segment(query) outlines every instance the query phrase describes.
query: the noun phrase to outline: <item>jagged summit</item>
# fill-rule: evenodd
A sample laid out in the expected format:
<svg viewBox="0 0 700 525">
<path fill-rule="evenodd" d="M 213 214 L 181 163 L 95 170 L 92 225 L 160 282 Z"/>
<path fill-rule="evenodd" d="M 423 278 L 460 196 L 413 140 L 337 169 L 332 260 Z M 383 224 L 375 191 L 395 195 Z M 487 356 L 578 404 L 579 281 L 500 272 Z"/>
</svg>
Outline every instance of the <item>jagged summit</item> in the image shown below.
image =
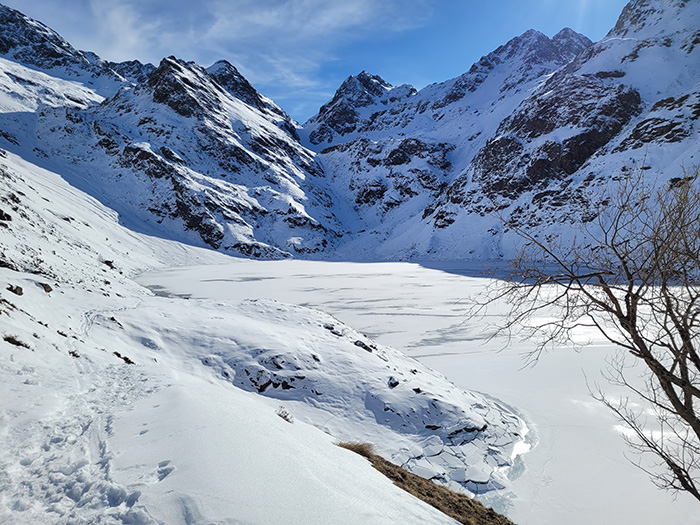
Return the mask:
<svg viewBox="0 0 700 525">
<path fill-rule="evenodd" d="M 149 76 L 147 85 L 152 92 L 153 101 L 160 104 L 165 104 L 181 115 L 186 117 L 203 116 L 216 103 L 215 95 L 212 91 L 210 78 L 202 67 L 193 62 L 187 62 L 172 56 L 162 59 L 156 70 Z"/>
<path fill-rule="evenodd" d="M 394 87 L 379 76 L 370 74 L 365 69 L 357 75 L 351 75 L 343 82 L 337 91 L 334 99 L 344 97 L 349 101 L 353 102 L 358 106 L 366 105 L 374 101 L 375 97 L 381 97 L 388 91 Z"/>
<path fill-rule="evenodd" d="M 461 98 L 468 91 L 473 91 L 486 80 L 487 76 L 499 66 L 507 68 L 507 77 L 501 81 L 500 91 L 505 91 L 542 75 L 550 73 L 565 65 L 592 43 L 588 38 L 566 27 L 551 39 L 539 31 L 531 29 L 519 36 L 512 39 L 475 63 L 466 74 L 456 79 L 450 98 Z"/>
<path fill-rule="evenodd" d="M 487 60 L 501 62 L 518 58 L 529 64 L 542 64 L 548 62 L 555 62 L 563 64 L 571 60 L 581 51 L 592 43 L 590 39 L 566 27 L 558 33 L 551 39 L 539 31 L 531 29 L 519 36 L 514 38 L 485 57 Z"/>
<path fill-rule="evenodd" d="M 331 100 L 320 108 L 319 113 L 304 124 L 304 133 L 310 144 L 321 147 L 336 144 L 369 132 L 396 127 L 409 127 L 414 123 L 424 129 L 445 118 L 445 112 L 452 112 L 447 107 L 458 103 L 462 108 L 457 112 L 463 112 L 470 101 L 462 100 L 469 93 L 474 93 L 484 85 L 485 96 L 489 98 L 492 91 L 503 92 L 515 89 L 525 89 L 526 84 L 567 64 L 584 49 L 591 45 L 591 40 L 566 27 L 551 39 L 539 31 L 530 30 L 504 44 L 472 65 L 468 72 L 454 79 L 426 87 L 419 92 L 409 85 L 395 87 L 378 76 L 364 71 L 357 75 L 348 77 L 340 86 Z M 432 122 L 426 122 L 427 108 L 432 108 Z"/>
<path fill-rule="evenodd" d="M 262 110 L 235 96 L 224 72 L 232 74 L 236 71 L 223 63 L 218 64 L 212 74 L 199 65 L 170 56 L 163 59 L 146 83 L 123 89 L 100 105 L 68 113 L 65 109 L 42 112 L 39 125 L 44 151 L 56 163 L 73 166 L 75 171 L 90 170 L 102 197 L 127 217 L 139 217 L 140 228 L 179 238 L 233 254 L 267 258 L 278 258 L 319 252 L 335 241 L 338 226 L 332 210 L 333 202 L 320 183 L 322 171 L 310 151 L 306 150 L 293 135 L 292 121 L 282 112 L 274 113 L 275 106 L 265 104 L 264 96 L 248 93 L 263 104 Z M 237 76 L 238 85 L 249 85 L 242 76 Z M 61 125 L 68 119 L 70 126 Z"/>
<path fill-rule="evenodd" d="M 269 118 L 276 122 L 279 127 L 291 135 L 294 140 L 299 141 L 297 132 L 298 124 L 282 109 L 270 99 L 260 94 L 240 72 L 228 60 L 219 60 L 205 70 L 222 87 L 233 96 L 265 114 Z"/>
<path fill-rule="evenodd" d="M 27 65 L 31 65 L 44 69 L 63 68 L 79 64 L 87 68 L 95 68 L 99 71 L 99 66 L 92 56 L 88 57 L 74 48 L 59 35 L 47 26 L 7 6 L 0 4 L 0 26 L 2 30 L 0 37 L 0 54 L 16 60 Z"/>
<path fill-rule="evenodd" d="M 570 28 L 566 27 L 553 36 L 551 40 L 557 49 L 558 48 L 562 56 L 572 60 L 582 51 L 593 43 L 588 37 L 577 32 Z"/>
<path fill-rule="evenodd" d="M 311 130 L 309 134 L 309 140 L 312 144 L 329 143 L 333 141 L 335 137 L 356 131 L 362 118 L 359 109 L 377 105 L 387 105 L 407 98 L 416 94 L 416 88 L 407 84 L 396 87 L 387 82 L 379 76 L 371 74 L 364 70 L 357 75 L 351 75 L 340 86 L 332 99 L 321 107 L 318 114 L 307 121 L 304 127 Z"/>
<path fill-rule="evenodd" d="M 208 73 L 217 80 L 218 83 L 236 97 L 252 106 L 262 110 L 268 109 L 262 97 L 234 66 L 225 60 L 219 60 L 207 69 Z"/>
</svg>

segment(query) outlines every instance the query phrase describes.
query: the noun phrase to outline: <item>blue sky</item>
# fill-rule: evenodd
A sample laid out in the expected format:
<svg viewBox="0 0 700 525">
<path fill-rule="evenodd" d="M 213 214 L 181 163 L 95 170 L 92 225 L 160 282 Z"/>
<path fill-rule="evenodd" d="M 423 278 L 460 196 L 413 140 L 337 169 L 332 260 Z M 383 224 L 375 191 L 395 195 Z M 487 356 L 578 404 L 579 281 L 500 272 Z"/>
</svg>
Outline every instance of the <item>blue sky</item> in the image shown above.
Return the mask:
<svg viewBox="0 0 700 525">
<path fill-rule="evenodd" d="M 482 56 L 529 29 L 536 29 L 551 37 L 563 27 L 570 27 L 595 41 L 601 39 L 614 25 L 627 0 L 198 0 L 0 0 L 53 28 L 77 48 L 94 51 L 105 59 L 118 61 L 136 58 L 157 64 L 163 56 L 173 55 L 207 66 L 221 58 L 229 60 L 264 94 L 272 98 L 301 123 L 316 112 L 347 76 L 365 70 L 379 75 L 393 84 L 409 83 L 419 88 L 460 75 Z"/>
</svg>

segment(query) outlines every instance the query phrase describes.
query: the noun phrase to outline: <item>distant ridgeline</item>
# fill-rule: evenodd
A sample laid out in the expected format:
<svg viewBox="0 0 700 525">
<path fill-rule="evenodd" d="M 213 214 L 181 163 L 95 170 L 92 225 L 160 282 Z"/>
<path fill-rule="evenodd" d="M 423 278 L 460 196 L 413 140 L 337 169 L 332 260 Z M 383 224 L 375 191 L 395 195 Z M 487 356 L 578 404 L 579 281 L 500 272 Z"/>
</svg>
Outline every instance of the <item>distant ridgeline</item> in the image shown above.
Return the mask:
<svg viewBox="0 0 700 525">
<path fill-rule="evenodd" d="M 301 126 L 272 101 L 256 91 L 232 64 L 222 60 L 207 68 L 169 56 L 156 66 L 135 61 L 113 63 L 76 49 L 49 28 L 7 7 L 0 8 L 0 90 L 10 96 L 7 110 L 0 115 L 0 147 L 47 160 L 72 183 L 118 211 L 123 223 L 143 232 L 246 257 L 410 260 L 507 258 L 520 243 L 515 228 L 547 235 L 568 235 L 577 224 L 593 219 L 605 188 L 627 170 L 645 169 L 661 183 L 683 175 L 683 168 L 698 164 L 698 124 L 700 117 L 700 3 L 675 0 L 634 0 L 626 6 L 614 28 L 596 44 L 567 27 L 551 38 L 531 29 L 478 60 L 464 75 L 417 90 L 410 85 L 395 86 L 365 71 L 346 79 L 329 102 Z"/>
</svg>

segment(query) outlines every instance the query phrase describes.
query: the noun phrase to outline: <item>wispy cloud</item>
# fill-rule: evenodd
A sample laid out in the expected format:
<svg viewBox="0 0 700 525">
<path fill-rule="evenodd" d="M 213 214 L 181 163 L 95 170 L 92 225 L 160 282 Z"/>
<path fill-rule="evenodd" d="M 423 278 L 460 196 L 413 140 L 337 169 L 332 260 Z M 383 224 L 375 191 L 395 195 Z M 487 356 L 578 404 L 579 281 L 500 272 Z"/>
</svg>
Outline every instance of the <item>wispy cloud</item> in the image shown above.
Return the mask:
<svg viewBox="0 0 700 525">
<path fill-rule="evenodd" d="M 156 63 L 164 56 L 174 55 L 206 66 L 221 58 L 228 59 L 252 82 L 268 93 L 272 90 L 278 95 L 290 90 L 317 97 L 320 92 L 326 93 L 337 87 L 338 78 L 328 79 L 324 67 L 338 62 L 347 46 L 363 41 L 379 41 L 420 26 L 431 18 L 434 0 L 199 0 L 63 0 L 59 6 L 51 0 L 9 0 L 20 4 L 19 9 L 52 25 L 77 47 L 94 51 L 106 59 L 118 61 L 136 58 Z M 47 13 L 46 18 L 37 13 Z"/>
<path fill-rule="evenodd" d="M 157 32 L 158 26 L 157 22 L 141 16 L 134 6 L 102 0 L 90 0 L 91 26 L 86 32 L 92 40 L 91 50 L 95 50 L 105 58 L 116 61 L 126 60 L 143 57 L 145 49 L 152 43 L 153 35 Z"/>
<path fill-rule="evenodd" d="M 296 86 L 305 86 L 314 81 L 307 77 L 329 61 L 335 61 L 343 46 L 372 37 L 381 38 L 418 27 L 431 17 L 431 0 L 346 0 L 342 1 L 316 0 L 203 0 L 196 2 L 184 0 L 63 0 L 60 11 L 54 8 L 52 18 L 79 18 L 80 46 L 93 50 L 111 60 L 141 59 L 156 62 L 164 56 L 173 54 L 206 64 L 220 58 L 234 60 L 256 80 L 268 82 L 277 78 Z M 48 0 L 25 0 L 34 5 L 49 4 Z"/>
</svg>

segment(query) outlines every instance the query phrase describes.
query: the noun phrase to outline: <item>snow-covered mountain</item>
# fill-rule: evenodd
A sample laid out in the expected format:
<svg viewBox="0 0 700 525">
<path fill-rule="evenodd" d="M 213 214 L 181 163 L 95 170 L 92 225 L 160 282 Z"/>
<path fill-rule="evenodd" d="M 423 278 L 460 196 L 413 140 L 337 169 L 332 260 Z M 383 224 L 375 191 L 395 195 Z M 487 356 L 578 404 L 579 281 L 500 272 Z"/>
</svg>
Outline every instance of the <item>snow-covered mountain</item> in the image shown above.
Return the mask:
<svg viewBox="0 0 700 525">
<path fill-rule="evenodd" d="M 219 62 L 207 71 L 199 66 L 170 57 L 163 60 L 144 84 L 121 89 L 117 94 L 98 105 L 82 110 L 60 108 L 44 111 L 39 115 L 37 133 L 44 154 L 79 171 L 89 170 L 93 190 L 106 202 L 112 203 L 129 220 L 138 217 L 160 234 L 232 253 L 269 258 L 318 252 L 336 240 L 338 225 L 333 213 L 333 202 L 319 182 L 321 174 L 312 153 L 298 144 L 293 121 L 273 103 L 257 94 L 230 64 Z"/>
<path fill-rule="evenodd" d="M 342 230 L 334 214 L 334 199 L 327 192 L 313 153 L 300 145 L 295 122 L 273 102 L 257 92 L 230 63 L 221 60 L 208 69 L 169 56 L 157 68 L 134 61 L 117 64 L 105 62 L 92 53 L 78 51 L 47 27 L 3 6 L 1 87 L 5 109 L 0 123 L 8 147 L 37 156 L 44 165 L 69 176 L 71 181 L 119 211 L 123 221 L 136 229 L 235 254 L 271 258 L 314 253 L 333 247 Z"/>
<path fill-rule="evenodd" d="M 434 209 L 461 172 L 496 131 L 500 122 L 514 111 L 547 76 L 568 63 L 592 42 L 567 28 L 550 39 L 538 31 L 530 30 L 484 57 L 462 76 L 439 84 L 430 85 L 419 92 L 409 86 L 394 88 L 379 78 L 364 73 L 347 79 L 330 102 L 305 124 L 303 133 L 310 146 L 320 150 L 319 156 L 336 193 L 344 196 L 356 209 L 354 228 L 357 234 L 349 250 L 380 254 L 391 258 L 422 257 L 452 257 L 460 247 L 445 248 L 441 253 L 430 245 L 432 233 L 415 232 L 416 224 L 438 232 L 450 223 L 451 217 Z M 414 228 L 409 234 L 401 234 L 408 228 Z"/>
<path fill-rule="evenodd" d="M 322 311 L 270 301 L 213 301 L 157 296 L 132 281 L 133 276 L 148 269 L 231 260 L 221 253 L 263 258 L 440 259 L 501 257 L 511 246 L 509 223 L 559 233 L 593 213 L 590 193 L 633 164 L 659 172 L 661 182 L 697 161 L 700 111 L 700 3 L 677 0 L 634 0 L 625 8 L 616 27 L 598 44 L 566 28 L 552 38 L 530 30 L 484 57 L 461 77 L 421 89 L 392 85 L 366 72 L 348 78 L 318 114 L 301 127 L 271 100 L 258 93 L 233 65 L 222 60 L 207 68 L 169 56 L 157 66 L 133 61 L 114 63 L 75 48 L 43 24 L 0 5 L 0 380 L 2 453 L 0 457 L 0 522 L 125 523 L 223 521 L 235 510 L 241 521 L 294 521 L 300 516 L 315 522 L 440 523 L 450 520 L 400 492 L 358 459 L 332 445 L 336 439 L 374 442 L 381 454 L 408 469 L 470 493 L 506 490 L 517 456 L 528 449 L 527 426 L 513 409 L 485 395 L 463 390 L 420 363 L 375 342 Z M 294 488 L 280 484 L 277 471 L 295 480 Z M 231 491 L 231 472 L 245 472 Z"/>
<path fill-rule="evenodd" d="M 296 257 L 355 259 L 490 259 L 507 256 L 519 242 L 511 227 L 535 228 L 539 233 L 560 234 L 594 215 L 597 191 L 625 169 L 645 168 L 662 180 L 681 176 L 682 166 L 693 166 L 698 148 L 698 3 L 667 0 L 630 1 L 613 30 L 597 44 L 567 28 L 550 38 L 531 29 L 483 57 L 462 76 L 418 90 L 408 85 L 395 87 L 365 71 L 347 79 L 320 112 L 301 127 L 276 104 L 256 91 L 234 66 L 223 60 L 206 69 L 168 56 L 157 67 L 135 61 L 114 64 L 74 48 L 46 26 L 3 6 L 0 53 L 1 135 L 8 150 L 32 154 L 44 166 L 64 174 L 74 184 L 120 212 L 122 222 L 137 230 L 231 253 L 263 258 Z"/>
<path fill-rule="evenodd" d="M 464 76 L 416 91 L 404 86 L 396 88 L 366 73 L 348 79 L 329 103 L 303 126 L 306 143 L 316 150 L 336 193 L 344 196 L 356 209 L 354 232 L 339 253 L 394 259 L 491 259 L 510 254 L 519 240 L 510 229 L 515 225 L 546 233 L 561 234 L 595 214 L 597 189 L 628 169 L 645 168 L 662 182 L 682 175 L 682 169 L 698 163 L 698 85 L 700 61 L 698 43 L 699 3 L 667 0 L 630 1 L 613 30 L 595 45 L 567 28 L 551 39 L 531 30 L 478 61 Z"/>
</svg>

